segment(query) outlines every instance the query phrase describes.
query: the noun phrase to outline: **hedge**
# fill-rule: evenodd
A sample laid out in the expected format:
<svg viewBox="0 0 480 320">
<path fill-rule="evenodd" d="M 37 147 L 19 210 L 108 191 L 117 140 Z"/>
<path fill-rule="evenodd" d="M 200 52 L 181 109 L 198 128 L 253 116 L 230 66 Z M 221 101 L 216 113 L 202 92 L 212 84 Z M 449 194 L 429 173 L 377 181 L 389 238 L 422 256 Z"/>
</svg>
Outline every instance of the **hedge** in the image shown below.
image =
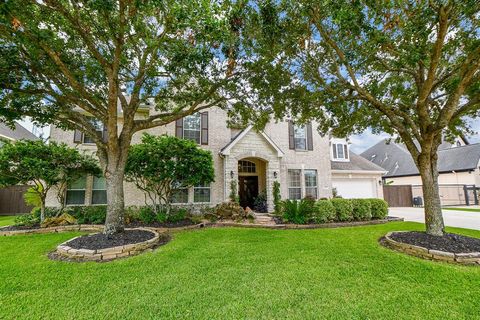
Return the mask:
<svg viewBox="0 0 480 320">
<path fill-rule="evenodd" d="M 349 221 L 353 220 L 353 205 L 351 200 L 349 199 L 338 198 L 334 198 L 330 200 L 335 209 L 336 213 L 336 220 L 341 222 L 345 221 Z"/>
</svg>

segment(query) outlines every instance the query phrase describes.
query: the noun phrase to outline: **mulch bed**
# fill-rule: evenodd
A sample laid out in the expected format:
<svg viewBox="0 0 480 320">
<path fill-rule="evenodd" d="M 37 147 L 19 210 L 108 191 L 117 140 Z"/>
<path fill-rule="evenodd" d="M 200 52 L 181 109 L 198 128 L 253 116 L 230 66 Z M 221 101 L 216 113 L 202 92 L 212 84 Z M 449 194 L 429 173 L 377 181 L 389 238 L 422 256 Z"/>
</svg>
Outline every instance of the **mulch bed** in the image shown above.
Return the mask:
<svg viewBox="0 0 480 320">
<path fill-rule="evenodd" d="M 132 228 L 141 227 L 162 228 L 177 228 L 189 226 L 198 224 L 189 219 L 184 219 L 176 222 L 168 222 L 164 223 L 156 222 L 150 223 L 148 224 L 140 222 L 133 222 L 127 225 L 127 227 Z"/>
<path fill-rule="evenodd" d="M 480 252 L 480 239 L 454 234 L 447 233 L 445 236 L 441 237 L 429 235 L 424 232 L 401 232 L 393 233 L 389 238 L 398 242 L 414 245 L 429 249 L 455 253 L 461 253 Z"/>
<path fill-rule="evenodd" d="M 32 226 L 18 226 L 12 225 L 10 226 L 0 227 L 0 231 L 11 231 L 24 230 L 28 230 L 41 229 L 40 224 L 36 224 Z"/>
<path fill-rule="evenodd" d="M 92 250 L 108 248 L 143 242 L 151 239 L 154 237 L 154 233 L 144 230 L 126 230 L 121 233 L 108 236 L 102 233 L 95 234 L 82 236 L 71 241 L 66 244 L 75 249 L 88 249 Z"/>
</svg>

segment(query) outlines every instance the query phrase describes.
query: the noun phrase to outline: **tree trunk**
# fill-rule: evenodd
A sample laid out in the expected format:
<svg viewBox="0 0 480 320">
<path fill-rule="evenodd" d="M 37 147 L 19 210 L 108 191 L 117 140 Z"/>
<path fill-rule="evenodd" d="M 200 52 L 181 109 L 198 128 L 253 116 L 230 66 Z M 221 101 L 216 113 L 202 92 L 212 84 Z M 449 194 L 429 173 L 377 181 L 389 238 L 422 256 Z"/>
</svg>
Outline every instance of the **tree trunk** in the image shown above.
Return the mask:
<svg viewBox="0 0 480 320">
<path fill-rule="evenodd" d="M 422 181 L 422 186 L 424 201 L 424 206 L 426 230 L 426 234 L 437 236 L 444 236 L 444 222 L 441 207 L 438 182 L 438 171 L 436 157 L 436 153 L 433 157 L 420 155 L 419 169 Z"/>
<path fill-rule="evenodd" d="M 124 217 L 124 185 L 123 187 L 125 167 L 126 150 L 124 155 L 108 154 L 108 160 L 106 165 L 107 167 L 105 171 L 107 201 L 107 212 L 104 230 L 104 234 L 109 235 L 122 232 L 124 231 L 125 224 Z"/>
</svg>

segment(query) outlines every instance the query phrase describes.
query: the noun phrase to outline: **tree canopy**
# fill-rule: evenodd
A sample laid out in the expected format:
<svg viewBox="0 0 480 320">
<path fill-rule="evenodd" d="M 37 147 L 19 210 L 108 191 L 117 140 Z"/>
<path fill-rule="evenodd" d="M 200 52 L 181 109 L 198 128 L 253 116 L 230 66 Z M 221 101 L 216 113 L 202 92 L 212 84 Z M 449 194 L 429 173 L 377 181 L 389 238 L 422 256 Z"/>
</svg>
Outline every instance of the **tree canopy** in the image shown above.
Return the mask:
<svg viewBox="0 0 480 320">
<path fill-rule="evenodd" d="M 270 74 L 280 80 L 277 94 L 272 95 L 275 101 L 269 111 L 278 117 L 289 113 L 301 121 L 313 118 L 319 120 L 321 132 L 344 136 L 371 128 L 376 132 L 381 131 L 397 135 L 405 144 L 419 169 L 423 180 L 427 227 L 429 234 L 443 235 L 443 223 L 438 192 L 437 150 L 443 138 L 470 132 L 469 120 L 480 115 L 480 3 L 476 1 L 378 1 L 306 1 L 263 1 L 251 20 L 257 31 L 253 34 L 255 51 L 261 53 L 268 50 L 269 54 L 261 54 L 265 70 L 280 70 Z"/>
<path fill-rule="evenodd" d="M 132 182 L 140 189 L 144 191 L 156 209 L 160 205 L 164 207 L 168 210 L 173 192 L 181 188 L 188 188 L 197 185 L 204 184 L 208 184 L 214 181 L 214 172 L 212 156 L 211 152 L 199 148 L 195 142 L 165 135 L 161 136 L 156 136 L 145 134 L 142 138 L 142 142 L 130 147 L 126 168 L 126 180 Z"/>
</svg>

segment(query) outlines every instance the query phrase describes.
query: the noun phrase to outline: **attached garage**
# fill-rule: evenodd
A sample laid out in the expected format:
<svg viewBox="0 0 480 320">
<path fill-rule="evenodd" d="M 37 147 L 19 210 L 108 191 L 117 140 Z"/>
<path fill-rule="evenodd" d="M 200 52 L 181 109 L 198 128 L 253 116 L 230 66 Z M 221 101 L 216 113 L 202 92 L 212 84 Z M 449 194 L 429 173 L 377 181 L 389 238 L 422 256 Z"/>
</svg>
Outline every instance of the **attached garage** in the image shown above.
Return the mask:
<svg viewBox="0 0 480 320">
<path fill-rule="evenodd" d="M 351 152 L 348 161 L 331 161 L 332 177 L 332 188 L 336 188 L 337 194 L 344 198 L 383 198 L 382 180 L 382 176 L 385 172 L 384 169 L 361 157 Z"/>
<path fill-rule="evenodd" d="M 367 179 L 363 178 L 339 179 L 335 179 L 333 176 L 332 181 L 332 187 L 336 189 L 338 195 L 344 198 L 377 198 L 377 192 L 375 184 L 374 186 L 375 180 L 371 179 L 373 178 Z"/>
</svg>

